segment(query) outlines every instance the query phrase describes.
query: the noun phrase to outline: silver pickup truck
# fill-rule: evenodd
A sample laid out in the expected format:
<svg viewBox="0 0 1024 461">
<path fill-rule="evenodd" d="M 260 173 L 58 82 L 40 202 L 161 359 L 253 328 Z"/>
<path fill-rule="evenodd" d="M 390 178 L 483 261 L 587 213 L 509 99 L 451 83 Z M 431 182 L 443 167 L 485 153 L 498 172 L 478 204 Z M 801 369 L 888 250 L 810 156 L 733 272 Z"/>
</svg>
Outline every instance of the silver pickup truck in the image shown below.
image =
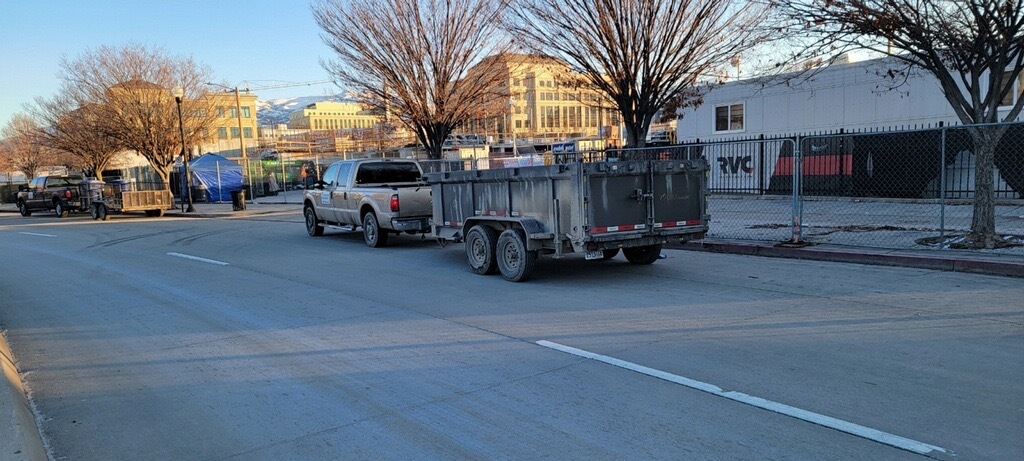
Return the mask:
<svg viewBox="0 0 1024 461">
<path fill-rule="evenodd" d="M 372 248 L 386 245 L 390 234 L 404 232 L 412 234 L 430 232 L 431 204 L 431 188 L 422 181 L 422 172 L 418 163 L 411 160 L 377 158 L 339 161 L 330 165 L 319 180 L 305 192 L 303 210 L 306 229 L 310 236 L 322 236 L 325 226 L 354 230 L 361 226 L 366 244 Z"/>
</svg>

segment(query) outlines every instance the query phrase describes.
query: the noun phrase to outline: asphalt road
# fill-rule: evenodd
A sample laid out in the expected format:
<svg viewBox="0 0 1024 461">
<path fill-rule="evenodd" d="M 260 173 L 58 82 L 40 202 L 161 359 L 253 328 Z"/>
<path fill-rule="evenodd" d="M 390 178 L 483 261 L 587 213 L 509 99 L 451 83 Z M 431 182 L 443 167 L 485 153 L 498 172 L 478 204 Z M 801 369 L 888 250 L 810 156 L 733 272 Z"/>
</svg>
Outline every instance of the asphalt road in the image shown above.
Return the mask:
<svg viewBox="0 0 1024 461">
<path fill-rule="evenodd" d="M 468 459 L 778 459 L 807 460 L 1024 459 L 1024 282 L 1019 279 L 934 271 L 666 250 L 667 258 L 649 266 L 631 266 L 620 256 L 608 262 L 542 258 L 531 282 L 516 284 L 470 273 L 460 244 L 441 248 L 431 240 L 404 235 L 382 250 L 365 247 L 359 234 L 329 230 L 323 238 L 308 238 L 296 212 L 227 219 L 116 217 L 105 223 L 74 217 L 0 215 L 0 251 L 5 256 L 0 284 L 0 321 L 24 375 L 53 460 Z"/>
</svg>

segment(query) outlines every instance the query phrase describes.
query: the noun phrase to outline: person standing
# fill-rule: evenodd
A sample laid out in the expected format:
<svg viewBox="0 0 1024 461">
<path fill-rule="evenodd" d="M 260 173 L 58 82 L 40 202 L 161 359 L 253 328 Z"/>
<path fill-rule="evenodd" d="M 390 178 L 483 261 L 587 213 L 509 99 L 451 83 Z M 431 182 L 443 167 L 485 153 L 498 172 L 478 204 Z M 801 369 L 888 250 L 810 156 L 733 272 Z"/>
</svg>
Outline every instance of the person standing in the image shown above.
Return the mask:
<svg viewBox="0 0 1024 461">
<path fill-rule="evenodd" d="M 267 177 L 268 189 L 268 195 L 272 195 L 276 196 L 278 192 L 279 188 L 274 172 L 270 172 Z"/>
<path fill-rule="evenodd" d="M 308 187 L 307 180 L 308 175 L 307 171 L 307 167 L 306 164 L 302 164 L 300 175 L 301 181 L 303 188 L 304 189 Z"/>
</svg>

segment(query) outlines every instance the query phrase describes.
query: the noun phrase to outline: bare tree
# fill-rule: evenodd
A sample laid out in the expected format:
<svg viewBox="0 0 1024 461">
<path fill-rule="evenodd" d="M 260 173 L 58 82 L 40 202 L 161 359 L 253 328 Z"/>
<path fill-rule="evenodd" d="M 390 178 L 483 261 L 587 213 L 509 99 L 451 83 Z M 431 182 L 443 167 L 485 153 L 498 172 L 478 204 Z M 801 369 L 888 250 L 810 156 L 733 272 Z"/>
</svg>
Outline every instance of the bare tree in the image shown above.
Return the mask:
<svg viewBox="0 0 1024 461">
<path fill-rule="evenodd" d="M 182 150 L 176 101 L 169 91 L 179 85 L 185 92 L 181 107 L 183 115 L 186 147 L 201 144 L 213 123 L 214 115 L 203 97 L 206 93 L 205 82 L 210 81 L 210 68 L 197 64 L 191 57 L 172 57 L 161 49 L 135 44 L 118 47 L 103 47 L 85 52 L 74 60 L 63 59 L 60 64 L 63 83 L 59 94 L 66 95 L 69 106 L 89 111 L 104 136 L 127 149 L 134 150 L 147 159 L 165 185 L 169 183 L 170 170 Z"/>
<path fill-rule="evenodd" d="M 40 129 L 36 121 L 27 114 L 20 113 L 14 115 L 0 131 L 0 138 L 4 139 L 4 155 L 8 157 L 7 161 L 13 169 L 24 173 L 28 179 L 34 178 L 38 170 L 44 166 L 53 166 L 58 162 L 58 158 L 54 155 L 52 151 L 40 143 L 38 138 Z"/>
<path fill-rule="evenodd" d="M 714 73 L 715 69 L 728 64 L 730 59 L 762 41 L 765 28 L 753 27 L 766 17 L 764 4 L 737 0 L 517 0 L 512 9 L 510 27 L 516 37 L 539 53 L 549 54 L 569 64 L 591 88 L 601 92 L 613 102 L 622 115 L 628 146 L 643 147 L 653 116 L 668 103 L 692 92 L 697 82 Z"/>
<path fill-rule="evenodd" d="M 102 174 L 117 153 L 124 149 L 119 141 L 108 134 L 103 110 L 94 104 L 74 109 L 67 96 L 59 95 L 49 99 L 37 98 L 33 110 L 36 117 L 42 121 L 43 128 L 39 132 L 39 141 L 54 150 L 67 153 L 66 159 L 84 173 L 102 180 Z"/>
<path fill-rule="evenodd" d="M 903 72 L 916 68 L 931 74 L 937 79 L 945 97 L 962 123 L 966 125 L 975 146 L 975 198 L 970 238 L 976 245 L 991 248 L 1003 240 L 995 233 L 994 182 L 994 163 L 996 146 L 1006 130 L 1006 125 L 979 125 L 1015 120 L 1024 106 L 1024 98 L 1018 96 L 1010 109 L 999 108 L 1014 97 L 1012 91 L 1024 68 L 1024 0 L 799 0 L 776 0 L 789 29 L 805 45 L 798 48 L 802 58 L 829 56 L 853 49 L 866 49 L 891 56 L 904 64 Z"/>
<path fill-rule="evenodd" d="M 476 107 L 496 98 L 507 99 L 507 84 L 501 85 L 507 77 L 501 60 L 482 58 L 501 54 L 510 48 L 510 41 L 502 36 L 499 28 L 508 0 L 321 0 L 313 6 L 314 17 L 323 31 L 321 37 L 336 54 L 336 60 L 322 63 L 338 84 L 355 92 L 362 103 L 395 117 L 418 137 L 431 158 L 440 158 L 444 140 L 457 125 L 471 118 Z"/>
</svg>

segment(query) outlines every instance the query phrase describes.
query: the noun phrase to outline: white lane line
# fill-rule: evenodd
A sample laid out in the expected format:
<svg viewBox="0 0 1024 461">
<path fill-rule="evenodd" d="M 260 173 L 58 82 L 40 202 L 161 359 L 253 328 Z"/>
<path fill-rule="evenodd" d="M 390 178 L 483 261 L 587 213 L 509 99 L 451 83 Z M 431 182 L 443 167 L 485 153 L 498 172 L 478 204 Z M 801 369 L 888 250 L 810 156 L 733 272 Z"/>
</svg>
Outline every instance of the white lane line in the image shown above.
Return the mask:
<svg viewBox="0 0 1024 461">
<path fill-rule="evenodd" d="M 167 253 L 167 255 L 186 259 L 218 265 L 224 266 L 228 266 L 230 263 L 209 259 L 195 256 L 172 252 Z"/>
<path fill-rule="evenodd" d="M 598 354 L 548 341 L 542 340 L 535 343 L 540 346 L 615 366 L 685 386 L 697 390 L 802 420 L 922 455 L 937 452 L 947 454 L 951 453 L 946 449 L 863 426 L 798 408 L 738 392 L 724 391 L 717 386 L 611 357 Z"/>
<path fill-rule="evenodd" d="M 52 234 L 39 233 L 29 232 L 19 232 L 19 234 L 34 236 L 49 237 L 53 238 L 57 237 L 56 235 Z"/>
</svg>

